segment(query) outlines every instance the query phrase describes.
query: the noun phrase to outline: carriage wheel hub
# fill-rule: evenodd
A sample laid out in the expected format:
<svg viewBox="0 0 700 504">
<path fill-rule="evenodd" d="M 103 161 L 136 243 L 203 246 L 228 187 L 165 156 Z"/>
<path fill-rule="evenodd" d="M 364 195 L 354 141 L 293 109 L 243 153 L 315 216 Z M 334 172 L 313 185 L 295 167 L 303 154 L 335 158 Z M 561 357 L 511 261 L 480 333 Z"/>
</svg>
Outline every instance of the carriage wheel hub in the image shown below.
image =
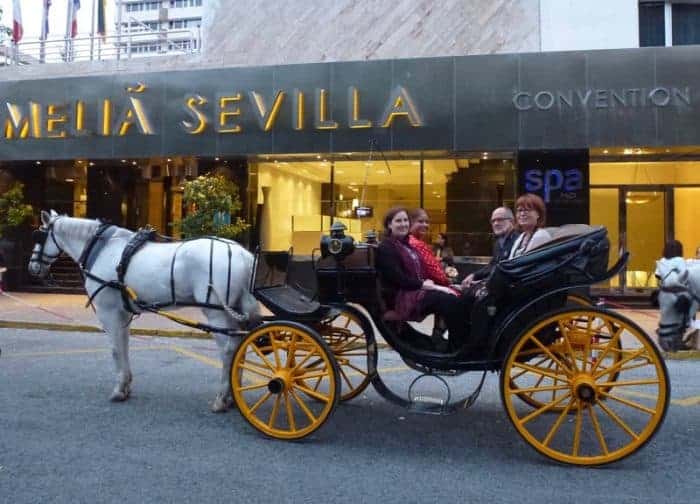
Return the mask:
<svg viewBox="0 0 700 504">
<path fill-rule="evenodd" d="M 585 374 L 581 374 L 575 378 L 572 384 L 572 391 L 574 396 L 584 403 L 594 404 L 597 399 L 597 389 L 595 381 L 591 375 Z"/>
</svg>

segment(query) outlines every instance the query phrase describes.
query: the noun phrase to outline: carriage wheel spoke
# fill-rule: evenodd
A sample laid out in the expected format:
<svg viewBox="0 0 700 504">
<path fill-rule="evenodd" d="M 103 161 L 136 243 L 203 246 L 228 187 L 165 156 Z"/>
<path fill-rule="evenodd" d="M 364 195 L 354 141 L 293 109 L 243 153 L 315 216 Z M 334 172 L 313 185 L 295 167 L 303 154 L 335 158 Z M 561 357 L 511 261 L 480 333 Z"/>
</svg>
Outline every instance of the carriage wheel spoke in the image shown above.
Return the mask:
<svg viewBox="0 0 700 504">
<path fill-rule="evenodd" d="M 518 367 L 539 375 L 541 375 L 552 378 L 552 379 L 556 379 L 560 377 L 560 375 L 538 367 L 531 366 L 527 364 L 523 363 L 516 362 L 512 364 L 514 367 Z"/>
<path fill-rule="evenodd" d="M 605 346 L 601 355 L 599 355 L 596 362 L 591 369 L 591 373 L 595 373 L 600 366 L 600 364 L 605 358 L 611 350 L 611 349 L 618 350 L 620 337 L 624 328 L 620 327 L 613 335 L 612 337 Z"/>
<path fill-rule="evenodd" d="M 647 380 L 640 380 L 618 381 L 611 381 L 598 383 L 599 386 L 608 388 L 609 389 L 615 387 L 640 386 L 638 385 L 652 385 L 660 383 L 658 379 L 651 379 Z"/>
<path fill-rule="evenodd" d="M 273 428 L 274 428 L 274 423 L 277 416 L 281 398 L 281 394 L 277 394 L 275 398 L 273 406 L 268 422 L 268 427 Z"/>
<path fill-rule="evenodd" d="M 558 325 L 563 338 L 566 350 L 570 356 L 572 364 L 574 368 L 573 371 L 576 372 L 580 371 L 576 363 L 577 358 L 575 353 L 572 347 L 568 337 L 569 328 L 564 325 L 562 321 L 558 321 Z"/>
<path fill-rule="evenodd" d="M 265 401 L 271 397 L 271 392 L 267 391 L 258 401 L 255 405 L 250 408 L 250 412 L 251 414 L 255 412 Z"/>
<path fill-rule="evenodd" d="M 275 371 L 276 369 L 272 364 L 260 350 L 255 344 L 250 344 L 249 347 L 251 347 L 264 363 L 270 370 Z"/>
<path fill-rule="evenodd" d="M 575 423 L 574 432 L 572 451 L 572 456 L 578 456 L 579 451 L 580 447 L 580 436 L 582 428 L 582 411 L 581 406 L 577 407 Z"/>
<path fill-rule="evenodd" d="M 290 392 L 292 396 L 296 401 L 300 407 L 312 424 L 317 420 L 311 411 L 307 406 L 303 400 L 299 397 L 293 389 Z"/>
<path fill-rule="evenodd" d="M 562 362 L 544 345 L 534 336 L 529 339 L 534 341 L 538 347 L 540 347 L 553 363 L 555 363 L 567 373 L 565 374 L 569 374 L 573 371 L 569 367 Z M 552 365 L 550 364 L 547 369 L 551 369 Z"/>
<path fill-rule="evenodd" d="M 574 402 L 569 402 L 565 408 L 560 414 L 556 421 L 551 428 L 542 443 L 544 446 L 548 446 L 552 439 L 554 435 L 555 435 L 564 419 L 567 417 L 570 410 Z"/>
<path fill-rule="evenodd" d="M 597 437 L 604 454 L 607 455 L 609 454 L 609 450 L 601 430 L 600 424 L 594 409 L 591 405 L 586 405 Z"/>
<path fill-rule="evenodd" d="M 529 371 L 527 370 L 523 370 L 511 376 L 510 380 L 513 382 L 519 378 L 521 376 L 527 373 Z M 547 359 L 548 358 L 544 357 L 543 358 L 533 364 L 533 366 L 537 367 L 541 364 L 547 360 Z M 519 356 L 522 355 L 522 351 L 520 354 L 519 352 Z"/>
<path fill-rule="evenodd" d="M 354 389 L 354 386 L 342 367 L 339 367 L 339 371 L 342 378 L 346 383 L 351 390 Z"/>
<path fill-rule="evenodd" d="M 349 362 L 347 362 L 346 366 L 351 368 L 358 373 L 359 373 L 364 376 L 368 376 L 368 372 L 360 368 Z"/>
<path fill-rule="evenodd" d="M 353 350 L 357 348 L 364 348 L 364 345 L 352 348 L 350 350 L 346 350 L 350 345 L 356 342 L 360 339 L 360 336 L 355 335 L 351 335 L 348 337 L 343 337 L 344 341 L 342 343 L 338 343 L 337 346 L 332 345 L 332 349 L 336 354 L 346 352 L 344 351 L 349 351 Z"/>
<path fill-rule="evenodd" d="M 322 394 L 318 392 L 296 382 L 293 387 L 303 392 L 307 395 L 320 401 L 327 403 L 330 399 L 329 397 Z"/>
<path fill-rule="evenodd" d="M 294 413 L 292 407 L 292 403 L 290 398 L 290 394 L 286 389 L 284 392 L 286 412 L 288 419 L 289 427 L 291 431 L 296 431 L 296 422 L 294 417 Z"/>
<path fill-rule="evenodd" d="M 264 368 L 255 363 L 249 361 L 240 364 L 239 366 L 243 369 L 245 369 L 255 374 L 268 378 L 272 378 L 275 376 L 270 373 Z"/>
<path fill-rule="evenodd" d="M 252 385 L 237 387 L 236 388 L 237 391 L 242 392 L 247 391 L 254 390 L 266 387 L 268 386 L 268 382 L 259 382 Z"/>
<path fill-rule="evenodd" d="M 521 426 L 544 413 L 555 407 L 566 399 L 571 397 L 571 392 L 567 393 L 556 400 L 547 404 L 540 408 L 534 411 L 525 417 L 518 420 Z"/>
<path fill-rule="evenodd" d="M 602 402 L 597 403 L 603 411 L 621 428 L 635 441 L 639 439 L 639 436 L 616 414 Z"/>
<path fill-rule="evenodd" d="M 282 366 L 280 357 L 278 351 L 279 347 L 278 347 L 275 336 L 271 336 L 270 341 L 272 347 L 274 359 L 276 367 L 276 369 L 280 369 Z"/>
<path fill-rule="evenodd" d="M 296 342 L 297 335 L 291 334 L 290 340 L 288 343 L 286 350 L 286 358 L 285 367 L 290 368 L 293 364 L 295 360 L 297 347 Z"/>
<path fill-rule="evenodd" d="M 513 392 L 518 394 L 523 393 L 530 395 L 532 393 L 538 392 L 551 391 L 555 392 L 559 390 L 565 390 L 570 388 L 569 385 L 554 385 L 550 386 L 534 387 L 520 388 L 514 389 Z"/>
<path fill-rule="evenodd" d="M 311 351 L 307 353 L 307 355 L 292 369 L 292 373 L 294 373 L 298 371 L 315 353 L 315 351 Z M 313 362 L 311 366 L 307 366 L 312 368 L 320 362 L 323 362 L 320 360 L 315 363 L 314 364 Z"/>
<path fill-rule="evenodd" d="M 320 371 L 307 373 L 303 375 L 297 376 L 294 377 L 295 380 L 301 380 L 301 381 L 309 379 L 318 378 L 322 378 L 328 375 L 327 371 L 325 369 Z"/>
<path fill-rule="evenodd" d="M 619 369 L 620 373 L 627 371 L 644 367 L 651 365 L 654 365 L 654 363 L 649 361 L 649 360 L 644 359 L 646 360 L 646 362 L 634 364 L 629 366 L 625 366 Z"/>
<path fill-rule="evenodd" d="M 646 350 L 645 348 L 642 348 L 637 351 L 619 361 L 613 365 L 598 373 L 593 376 L 596 380 L 601 377 L 621 369 L 626 363 L 642 355 Z"/>
<path fill-rule="evenodd" d="M 656 411 L 652 409 L 640 404 L 630 400 L 624 399 L 618 396 L 613 395 L 601 390 L 600 394 L 605 397 L 613 400 L 630 407 L 646 413 L 650 415 L 655 415 Z"/>
</svg>

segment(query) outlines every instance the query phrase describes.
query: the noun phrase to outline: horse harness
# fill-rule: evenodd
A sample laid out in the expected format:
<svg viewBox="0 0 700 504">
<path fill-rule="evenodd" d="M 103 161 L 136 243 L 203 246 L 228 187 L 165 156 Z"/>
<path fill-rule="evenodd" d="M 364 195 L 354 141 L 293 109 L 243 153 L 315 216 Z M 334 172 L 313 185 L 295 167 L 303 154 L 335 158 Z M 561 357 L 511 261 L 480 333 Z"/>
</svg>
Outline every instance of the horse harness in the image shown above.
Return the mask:
<svg viewBox="0 0 700 504">
<path fill-rule="evenodd" d="M 120 228 L 112 224 L 101 221 L 94 234 L 86 244 L 77 263 L 83 279 L 90 279 L 98 283 L 99 287 L 89 297 L 86 305 L 94 308 L 93 300 L 106 287 L 120 290 L 125 310 L 133 315 L 139 315 L 135 308 L 160 314 L 184 324 L 205 330 L 212 330 L 210 326 L 161 311 L 163 307 L 177 305 L 229 311 L 236 318 L 242 317 L 224 306 L 228 307 L 230 296 L 230 283 L 232 252 L 228 246 L 228 280 L 225 299 L 220 299 L 221 304 L 210 303 L 209 299 L 213 290 L 213 258 L 214 240 L 229 244 L 217 237 L 204 237 L 210 239 L 209 270 L 209 284 L 205 303 L 177 303 L 175 292 L 174 268 L 178 250 L 187 240 L 181 241 L 173 254 L 170 270 L 170 281 L 171 297 L 170 301 L 161 303 L 148 303 L 138 300 L 136 293 L 126 285 L 125 278 L 131 258 L 148 242 L 173 242 L 171 238 L 159 235 L 150 227 L 143 228 L 134 233 L 125 246 L 116 269 L 117 280 L 104 280 L 90 271 L 94 265 L 100 253 Z M 39 250 L 33 252 L 31 259 L 48 266 L 64 251 L 58 244 L 55 238 L 53 228 L 57 219 L 46 226 L 33 231 L 33 241 L 39 246 Z M 58 251 L 55 255 L 44 254 L 44 245 L 50 237 Z"/>
<path fill-rule="evenodd" d="M 680 271 L 674 267 L 662 278 L 660 278 L 660 283 L 659 291 L 674 294 L 678 297 L 674 304 L 674 308 L 683 315 L 683 319 L 680 325 L 676 323 L 659 323 L 659 328 L 657 332 L 661 336 L 671 334 L 677 331 L 682 331 L 689 327 L 690 317 L 689 313 L 692 300 L 700 305 L 700 296 L 693 291 L 687 281 L 687 275 L 685 281 L 682 281 L 681 285 L 673 287 L 664 286 L 664 280 L 672 273 L 680 274 Z"/>
</svg>

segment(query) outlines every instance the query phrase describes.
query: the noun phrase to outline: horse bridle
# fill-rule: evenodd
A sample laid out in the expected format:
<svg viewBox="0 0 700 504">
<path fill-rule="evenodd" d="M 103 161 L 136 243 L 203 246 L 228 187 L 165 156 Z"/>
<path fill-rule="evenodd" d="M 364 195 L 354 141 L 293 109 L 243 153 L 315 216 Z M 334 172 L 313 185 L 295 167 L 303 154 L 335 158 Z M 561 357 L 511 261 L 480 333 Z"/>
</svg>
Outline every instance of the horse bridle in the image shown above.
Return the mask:
<svg viewBox="0 0 700 504">
<path fill-rule="evenodd" d="M 53 227 L 58 218 L 48 224 L 48 226 L 42 226 L 32 232 L 32 237 L 34 244 L 39 245 L 39 249 L 32 252 L 30 262 L 36 262 L 48 266 L 63 253 L 63 250 L 57 242 L 55 238 Z M 55 255 L 49 255 L 44 252 L 44 248 L 46 243 L 50 237 L 58 251 Z"/>
</svg>

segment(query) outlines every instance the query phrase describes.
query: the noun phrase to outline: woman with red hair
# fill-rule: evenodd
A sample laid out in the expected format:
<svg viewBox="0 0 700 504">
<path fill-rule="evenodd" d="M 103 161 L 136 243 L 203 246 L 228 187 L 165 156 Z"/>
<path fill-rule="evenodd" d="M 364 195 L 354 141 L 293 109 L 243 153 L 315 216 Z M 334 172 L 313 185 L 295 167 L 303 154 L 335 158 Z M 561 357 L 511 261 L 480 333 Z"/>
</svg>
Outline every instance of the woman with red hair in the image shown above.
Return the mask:
<svg viewBox="0 0 700 504">
<path fill-rule="evenodd" d="M 508 259 L 516 258 L 533 249 L 551 240 L 551 236 L 544 228 L 546 221 L 546 209 L 544 201 L 537 195 L 528 193 L 519 197 L 515 202 L 517 228 L 521 233 L 514 243 Z"/>
</svg>

